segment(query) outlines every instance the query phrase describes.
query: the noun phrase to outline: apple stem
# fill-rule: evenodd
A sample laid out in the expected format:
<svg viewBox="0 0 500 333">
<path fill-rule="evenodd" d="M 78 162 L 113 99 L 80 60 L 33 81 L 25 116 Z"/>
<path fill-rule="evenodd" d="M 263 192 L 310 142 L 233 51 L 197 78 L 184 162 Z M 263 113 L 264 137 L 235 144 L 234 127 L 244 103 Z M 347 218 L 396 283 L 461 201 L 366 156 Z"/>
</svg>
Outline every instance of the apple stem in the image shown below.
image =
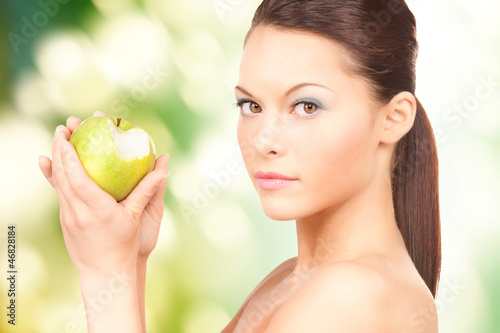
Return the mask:
<svg viewBox="0 0 500 333">
<path fill-rule="evenodd" d="M 120 123 L 122 119 L 121 118 L 117 118 L 117 122 L 116 126 L 119 127 L 120 125 Z"/>
</svg>

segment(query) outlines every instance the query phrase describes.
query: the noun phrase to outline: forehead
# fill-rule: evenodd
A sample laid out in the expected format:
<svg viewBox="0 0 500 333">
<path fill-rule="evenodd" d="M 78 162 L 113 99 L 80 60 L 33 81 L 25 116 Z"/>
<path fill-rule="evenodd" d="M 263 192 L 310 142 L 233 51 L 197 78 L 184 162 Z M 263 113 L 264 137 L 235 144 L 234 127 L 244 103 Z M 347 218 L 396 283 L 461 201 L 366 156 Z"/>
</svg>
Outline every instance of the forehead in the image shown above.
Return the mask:
<svg viewBox="0 0 500 333">
<path fill-rule="evenodd" d="M 253 84 L 256 79 L 261 85 L 263 80 L 271 84 L 295 84 L 299 82 L 313 82 L 323 84 L 340 84 L 352 75 L 346 70 L 347 54 L 342 47 L 330 39 L 315 33 L 265 26 L 258 26 L 250 34 L 245 43 L 240 69 L 240 83 Z"/>
</svg>

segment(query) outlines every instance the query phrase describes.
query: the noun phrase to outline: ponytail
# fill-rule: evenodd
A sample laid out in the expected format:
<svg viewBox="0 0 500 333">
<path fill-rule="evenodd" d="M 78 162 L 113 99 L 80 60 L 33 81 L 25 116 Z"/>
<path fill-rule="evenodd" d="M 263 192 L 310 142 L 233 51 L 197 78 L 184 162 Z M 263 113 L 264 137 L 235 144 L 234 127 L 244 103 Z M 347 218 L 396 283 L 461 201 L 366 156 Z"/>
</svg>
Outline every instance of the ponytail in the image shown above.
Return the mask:
<svg viewBox="0 0 500 333">
<path fill-rule="evenodd" d="M 432 128 L 422 105 L 417 98 L 417 110 L 414 124 L 412 128 L 396 145 L 393 161 L 391 182 L 392 186 L 395 217 L 409 254 L 414 263 L 416 268 L 435 298 L 439 278 L 441 261 L 440 220 L 438 182 L 438 161 L 436 144 Z"/>
</svg>

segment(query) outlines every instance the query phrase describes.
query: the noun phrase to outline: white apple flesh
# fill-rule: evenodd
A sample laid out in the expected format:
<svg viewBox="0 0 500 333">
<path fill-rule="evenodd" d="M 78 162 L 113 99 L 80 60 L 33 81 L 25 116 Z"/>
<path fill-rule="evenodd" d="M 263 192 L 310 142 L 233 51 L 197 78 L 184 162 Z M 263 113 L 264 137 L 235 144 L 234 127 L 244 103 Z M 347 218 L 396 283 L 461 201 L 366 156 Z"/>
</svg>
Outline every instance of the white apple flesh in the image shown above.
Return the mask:
<svg viewBox="0 0 500 333">
<path fill-rule="evenodd" d="M 147 132 L 122 118 L 106 115 L 90 117 L 82 122 L 72 135 L 70 141 L 74 146 L 81 162 L 89 177 L 96 182 L 99 187 L 111 195 L 118 201 L 124 200 L 143 178 L 148 173 L 153 170 L 155 162 L 155 148 L 153 140 Z"/>
</svg>

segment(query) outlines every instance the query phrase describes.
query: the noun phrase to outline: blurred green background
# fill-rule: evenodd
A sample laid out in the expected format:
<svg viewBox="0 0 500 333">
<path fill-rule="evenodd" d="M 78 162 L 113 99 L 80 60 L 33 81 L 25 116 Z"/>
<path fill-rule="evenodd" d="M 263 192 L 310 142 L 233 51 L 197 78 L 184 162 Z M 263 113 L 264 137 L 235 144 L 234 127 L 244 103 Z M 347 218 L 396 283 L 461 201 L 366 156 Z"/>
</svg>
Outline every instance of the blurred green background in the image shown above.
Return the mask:
<svg viewBox="0 0 500 333">
<path fill-rule="evenodd" d="M 296 252 L 294 222 L 274 222 L 263 215 L 258 198 L 247 176 L 236 141 L 237 110 L 234 106 L 233 88 L 236 83 L 243 40 L 259 0 L 70 0 L 1 0 L 0 5 L 0 253 L 0 332 L 82 332 L 86 330 L 77 274 L 67 254 L 60 229 L 57 196 L 39 171 L 37 158 L 42 154 L 51 156 L 53 130 L 71 115 L 85 119 L 97 110 L 126 118 L 147 130 L 154 138 L 158 154 L 169 152 L 171 173 L 165 203 L 165 212 L 159 243 L 150 260 L 147 289 L 147 323 L 149 332 L 219 332 L 227 323 L 251 290 L 270 270 Z M 425 2 L 408 0 L 417 20 L 420 51 L 417 69 L 417 96 L 427 110 L 436 132 L 440 157 L 443 252 L 441 283 L 437 299 L 441 332 L 500 332 L 500 265 L 498 240 L 500 236 L 500 45 L 499 2 L 495 0 Z M 6 325 L 7 224 L 18 225 L 18 269 L 17 326 Z M 222 176 L 229 168 L 237 168 L 226 182 Z"/>
</svg>

